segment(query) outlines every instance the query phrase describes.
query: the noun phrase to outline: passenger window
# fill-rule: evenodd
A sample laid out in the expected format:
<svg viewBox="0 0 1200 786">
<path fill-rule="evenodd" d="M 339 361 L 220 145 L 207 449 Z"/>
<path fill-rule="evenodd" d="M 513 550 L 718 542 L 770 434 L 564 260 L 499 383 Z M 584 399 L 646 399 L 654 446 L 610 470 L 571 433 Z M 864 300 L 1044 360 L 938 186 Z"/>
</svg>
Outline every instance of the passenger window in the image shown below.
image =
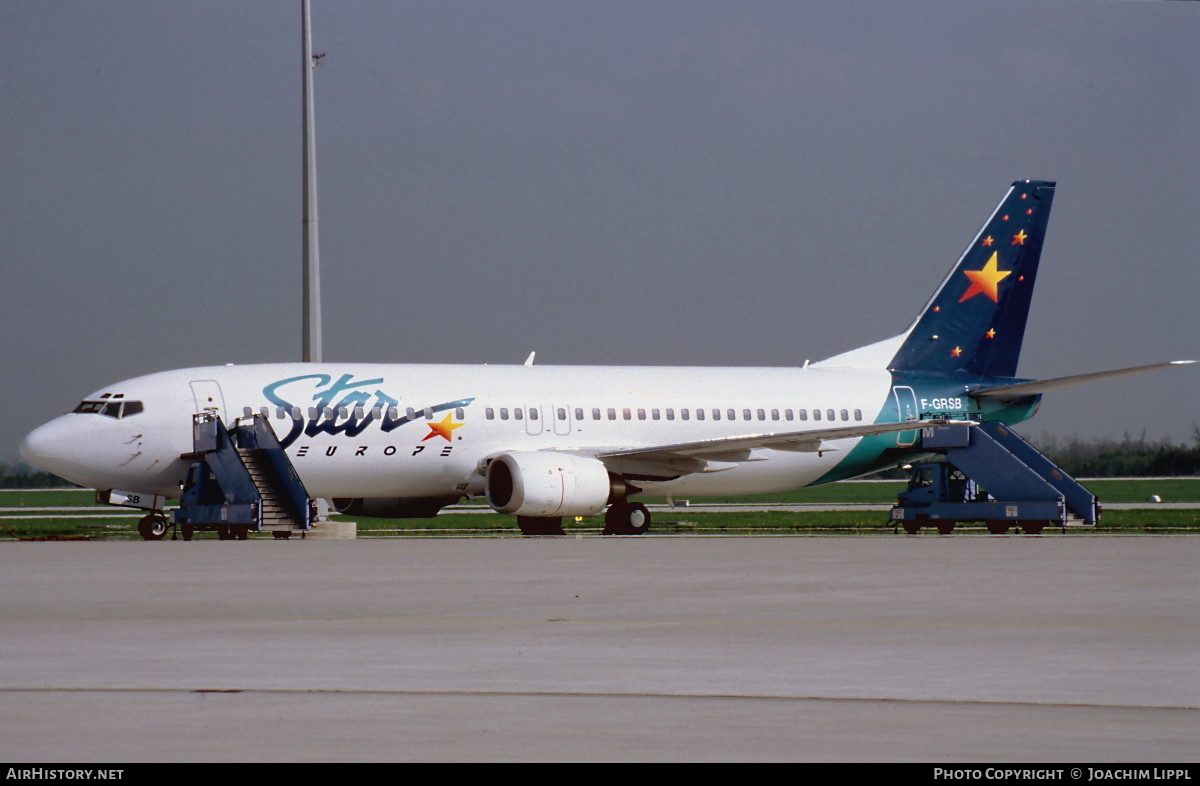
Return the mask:
<svg viewBox="0 0 1200 786">
<path fill-rule="evenodd" d="M 849 414 L 847 409 L 841 409 L 840 414 L 841 420 L 845 421 L 849 421 Z"/>
<path fill-rule="evenodd" d="M 831 421 L 835 419 L 835 413 L 833 409 L 827 409 L 826 412 L 827 419 Z"/>
<path fill-rule="evenodd" d="M 581 421 L 584 419 L 583 408 L 576 408 L 574 414 L 576 421 Z"/>
<path fill-rule="evenodd" d="M 253 411 L 251 407 L 245 406 L 243 409 L 243 417 L 249 418 L 253 416 Z"/>
<path fill-rule="evenodd" d="M 793 415 L 793 411 L 789 408 L 784 410 L 784 416 L 785 420 L 790 421 L 794 419 Z"/>
<path fill-rule="evenodd" d="M 524 408 L 514 408 L 513 412 L 513 416 L 515 420 L 522 420 L 524 416 Z M 533 419 L 533 414 L 536 410 L 530 409 L 531 419 Z"/>
<path fill-rule="evenodd" d="M 539 409 L 535 407 L 531 407 L 529 410 L 529 419 L 535 421 L 539 419 Z"/>
<path fill-rule="evenodd" d="M 808 414 L 806 409 L 799 409 L 798 412 L 799 420 L 804 421 L 808 421 Z"/>
<path fill-rule="evenodd" d="M 813 409 L 813 418 L 815 421 L 819 421 L 822 419 L 821 414 L 821 410 L 817 409 Z"/>
<path fill-rule="evenodd" d="M 394 406 L 389 406 L 387 410 L 387 415 L 388 419 L 393 420 L 398 420 L 398 409 Z"/>
<path fill-rule="evenodd" d="M 696 419 L 701 421 L 705 420 L 705 410 L 701 408 L 696 409 Z"/>
<path fill-rule="evenodd" d="M 743 419 L 747 421 L 752 420 L 752 414 L 750 409 L 743 409 Z"/>
<path fill-rule="evenodd" d="M 465 420 L 465 413 L 463 408 L 455 408 L 455 415 L 456 419 L 461 420 Z"/>
<path fill-rule="evenodd" d="M 616 412 L 615 408 L 607 408 L 607 416 L 608 420 L 616 420 Z"/>
<path fill-rule="evenodd" d="M 638 408 L 637 413 L 638 419 L 643 421 L 646 420 L 646 410 L 643 408 Z"/>
<path fill-rule="evenodd" d="M 364 410 L 362 406 L 356 406 L 353 411 L 355 420 L 362 420 L 365 416 Z"/>
<path fill-rule="evenodd" d="M 432 408 L 424 408 L 424 417 L 428 420 L 433 420 L 434 414 Z"/>
<path fill-rule="evenodd" d="M 485 416 L 487 420 L 493 420 L 495 416 L 494 408 L 488 406 L 485 410 Z"/>
<path fill-rule="evenodd" d="M 667 408 L 665 411 L 666 419 L 669 421 L 673 421 L 675 418 L 675 412 L 673 408 Z"/>
<path fill-rule="evenodd" d="M 559 408 L 556 409 L 557 419 L 561 421 L 566 421 L 567 417 L 565 408 Z"/>
<path fill-rule="evenodd" d="M 509 412 L 508 408 L 500 408 L 500 419 L 505 421 L 509 419 Z"/>
<path fill-rule="evenodd" d="M 417 416 L 415 410 L 411 407 L 406 408 L 406 415 L 409 420 L 414 420 Z"/>
<path fill-rule="evenodd" d="M 596 421 L 601 420 L 601 410 L 598 408 L 592 408 L 592 419 Z"/>
<path fill-rule="evenodd" d="M 727 420 L 731 421 L 736 420 L 736 411 L 731 408 L 726 410 Z"/>
<path fill-rule="evenodd" d="M 651 410 L 651 416 L 653 420 L 661 420 L 661 413 L 659 409 L 655 408 Z"/>
<path fill-rule="evenodd" d="M 631 408 L 623 408 L 622 413 L 623 419 L 627 421 L 631 420 Z"/>
<path fill-rule="evenodd" d="M 863 418 L 861 409 L 854 409 L 854 419 L 857 421 L 861 421 Z"/>
</svg>

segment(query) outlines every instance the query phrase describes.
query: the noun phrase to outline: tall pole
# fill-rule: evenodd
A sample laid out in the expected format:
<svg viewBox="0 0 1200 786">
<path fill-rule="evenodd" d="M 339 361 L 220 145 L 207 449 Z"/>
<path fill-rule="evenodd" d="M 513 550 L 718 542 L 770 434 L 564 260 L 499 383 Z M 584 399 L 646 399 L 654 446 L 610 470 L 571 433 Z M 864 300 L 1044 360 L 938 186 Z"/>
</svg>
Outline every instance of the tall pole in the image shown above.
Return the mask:
<svg viewBox="0 0 1200 786">
<path fill-rule="evenodd" d="M 303 318 L 302 361 L 319 363 L 322 359 L 322 338 L 319 263 L 318 223 L 316 191 L 316 171 L 313 96 L 313 73 L 314 65 L 311 48 L 309 0 L 302 0 L 302 51 L 304 136 L 303 155 L 304 159 L 303 168 L 304 192 L 303 201 Z"/>
</svg>

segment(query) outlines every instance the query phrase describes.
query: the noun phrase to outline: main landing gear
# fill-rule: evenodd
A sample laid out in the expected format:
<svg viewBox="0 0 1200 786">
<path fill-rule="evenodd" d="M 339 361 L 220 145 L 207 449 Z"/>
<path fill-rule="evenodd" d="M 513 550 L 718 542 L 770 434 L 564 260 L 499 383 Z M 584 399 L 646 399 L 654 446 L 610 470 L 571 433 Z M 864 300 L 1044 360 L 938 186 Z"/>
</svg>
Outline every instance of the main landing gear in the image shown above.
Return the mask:
<svg viewBox="0 0 1200 786">
<path fill-rule="evenodd" d="M 605 514 L 605 526 L 602 533 L 606 535 L 640 535 L 648 531 L 651 524 L 651 516 L 646 506 L 640 503 L 619 501 L 611 504 Z M 530 536 L 543 536 L 564 535 L 561 517 L 517 516 L 517 523 L 523 535 Z"/>
<path fill-rule="evenodd" d="M 649 530 L 651 522 L 651 515 L 644 504 L 625 501 L 619 501 L 611 504 L 605 515 L 605 525 L 604 534 L 615 535 L 640 535 Z"/>
</svg>

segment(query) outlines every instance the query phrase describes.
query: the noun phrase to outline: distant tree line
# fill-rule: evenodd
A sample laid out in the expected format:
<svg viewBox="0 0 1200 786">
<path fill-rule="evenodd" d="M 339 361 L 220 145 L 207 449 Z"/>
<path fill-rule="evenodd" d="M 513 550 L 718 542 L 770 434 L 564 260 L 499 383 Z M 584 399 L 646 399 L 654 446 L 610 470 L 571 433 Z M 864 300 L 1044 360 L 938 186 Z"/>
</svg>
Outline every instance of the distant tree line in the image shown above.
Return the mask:
<svg viewBox="0 0 1200 786">
<path fill-rule="evenodd" d="M 1166 441 L 1147 441 L 1144 435 L 1134 440 L 1127 433 L 1121 440 L 1107 439 L 1081 440 L 1076 436 L 1065 442 L 1046 436 L 1034 444 L 1053 461 L 1070 475 L 1077 477 L 1117 477 L 1184 476 L 1200 474 L 1200 426 L 1193 425 L 1191 444 L 1177 444 Z"/>
<path fill-rule="evenodd" d="M 10 466 L 0 461 L 0 489 L 68 488 L 76 488 L 76 485 L 57 476 L 32 467 L 23 462 Z"/>
</svg>

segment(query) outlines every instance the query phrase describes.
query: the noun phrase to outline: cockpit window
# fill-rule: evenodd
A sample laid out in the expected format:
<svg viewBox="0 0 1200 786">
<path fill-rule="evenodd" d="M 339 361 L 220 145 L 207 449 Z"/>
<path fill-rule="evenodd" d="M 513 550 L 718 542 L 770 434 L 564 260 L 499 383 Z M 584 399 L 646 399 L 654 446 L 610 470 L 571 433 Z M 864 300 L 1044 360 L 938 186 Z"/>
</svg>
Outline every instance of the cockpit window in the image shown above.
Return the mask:
<svg viewBox="0 0 1200 786">
<path fill-rule="evenodd" d="M 115 399 L 104 401 L 83 401 L 72 411 L 76 413 L 89 413 L 98 414 L 118 419 L 135 415 L 141 413 L 144 409 L 143 403 L 139 401 Z"/>
</svg>

